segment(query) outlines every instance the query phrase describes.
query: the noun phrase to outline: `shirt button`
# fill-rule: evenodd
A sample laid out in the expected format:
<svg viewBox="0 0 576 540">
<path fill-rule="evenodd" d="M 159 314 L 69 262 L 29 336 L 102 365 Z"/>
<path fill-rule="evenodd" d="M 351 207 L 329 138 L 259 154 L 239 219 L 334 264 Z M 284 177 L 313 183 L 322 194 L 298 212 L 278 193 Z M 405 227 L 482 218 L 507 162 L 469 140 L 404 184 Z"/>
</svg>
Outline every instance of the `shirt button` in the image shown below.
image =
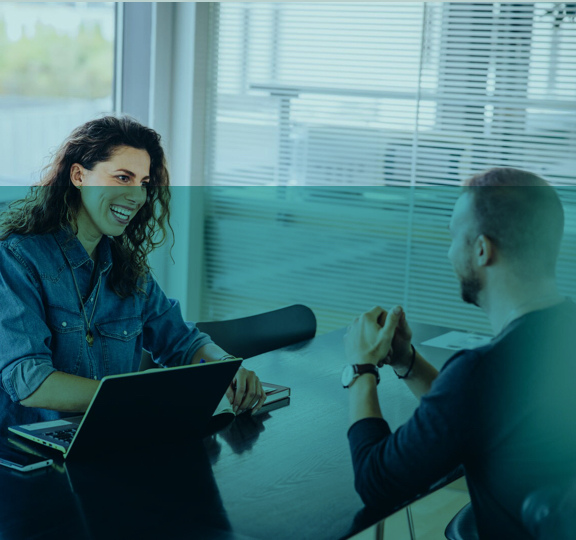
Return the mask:
<svg viewBox="0 0 576 540">
<path fill-rule="evenodd" d="M 65 322 L 62 322 L 62 327 L 66 327 L 67 326 L 67 322 L 63 321 Z"/>
<path fill-rule="evenodd" d="M 127 331 L 125 331 L 127 330 L 123 331 L 123 335 L 127 335 Z"/>
</svg>

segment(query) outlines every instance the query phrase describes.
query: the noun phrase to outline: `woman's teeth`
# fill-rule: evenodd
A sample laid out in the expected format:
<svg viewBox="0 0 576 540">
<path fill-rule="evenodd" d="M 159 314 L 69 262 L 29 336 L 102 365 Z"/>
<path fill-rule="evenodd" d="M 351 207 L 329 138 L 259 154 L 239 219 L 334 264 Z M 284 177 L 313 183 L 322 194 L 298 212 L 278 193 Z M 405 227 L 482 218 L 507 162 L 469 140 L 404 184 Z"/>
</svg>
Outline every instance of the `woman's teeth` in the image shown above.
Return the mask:
<svg viewBox="0 0 576 540">
<path fill-rule="evenodd" d="M 122 208 L 117 206 L 111 206 L 110 208 L 113 213 L 120 219 L 124 221 L 128 220 L 130 217 L 130 212 L 129 212 Z"/>
</svg>

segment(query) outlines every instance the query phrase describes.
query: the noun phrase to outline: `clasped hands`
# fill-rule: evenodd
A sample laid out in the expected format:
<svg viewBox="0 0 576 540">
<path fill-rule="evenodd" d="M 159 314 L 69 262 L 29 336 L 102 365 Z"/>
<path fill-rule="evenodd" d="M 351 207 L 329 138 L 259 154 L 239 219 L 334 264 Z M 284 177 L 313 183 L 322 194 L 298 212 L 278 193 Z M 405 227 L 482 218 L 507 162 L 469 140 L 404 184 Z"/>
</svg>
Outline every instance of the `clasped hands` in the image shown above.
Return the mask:
<svg viewBox="0 0 576 540">
<path fill-rule="evenodd" d="M 395 371 L 405 371 L 410 365 L 412 332 L 406 320 L 405 312 L 398 305 L 389 312 L 378 306 L 355 319 L 349 327 L 345 337 L 345 349 L 349 363 L 358 364 L 371 363 L 379 367 L 390 365 Z M 261 382 L 254 372 L 241 367 L 238 371 L 226 394 L 234 408 L 235 413 L 251 409 L 255 412 L 261 408 L 266 398 Z"/>
<path fill-rule="evenodd" d="M 409 367 L 412 352 L 411 347 L 412 332 L 406 320 L 405 311 L 398 305 L 389 312 L 378 306 L 355 319 L 349 327 L 345 337 L 345 349 L 348 362 L 354 364 L 365 364 L 370 363 L 379 367 L 390 365 L 394 370 L 404 371 Z"/>
</svg>

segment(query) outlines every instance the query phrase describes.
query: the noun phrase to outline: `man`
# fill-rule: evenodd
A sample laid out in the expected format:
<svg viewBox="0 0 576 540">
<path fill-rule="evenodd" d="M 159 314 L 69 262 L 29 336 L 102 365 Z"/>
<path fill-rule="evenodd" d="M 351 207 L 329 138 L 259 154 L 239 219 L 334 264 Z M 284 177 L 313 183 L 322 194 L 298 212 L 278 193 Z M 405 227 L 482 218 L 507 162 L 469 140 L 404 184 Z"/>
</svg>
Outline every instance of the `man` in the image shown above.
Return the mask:
<svg viewBox="0 0 576 540">
<path fill-rule="evenodd" d="M 555 267 L 563 231 L 564 218 L 561 203 L 555 190 L 535 174 L 513 169 L 493 169 L 469 179 L 454 209 L 449 228 L 453 240 L 448 254 L 459 281 L 463 300 L 484 309 L 496 336 L 485 347 L 457 352 L 438 373 L 411 345 L 412 334 L 403 311 L 399 306 L 389 313 L 378 307 L 364 314 L 351 325 L 345 339 L 348 360 L 360 368 L 346 368 L 343 383 L 349 382 L 351 426 L 349 436 L 357 490 L 367 505 L 390 509 L 415 495 L 463 464 L 481 539 L 526 538 L 527 534 L 520 518 L 525 497 L 539 487 L 555 483 L 576 472 L 576 305 L 559 294 L 555 278 Z M 377 366 L 389 365 L 421 401 L 412 418 L 392 434 L 380 411 L 377 393 Z"/>
</svg>

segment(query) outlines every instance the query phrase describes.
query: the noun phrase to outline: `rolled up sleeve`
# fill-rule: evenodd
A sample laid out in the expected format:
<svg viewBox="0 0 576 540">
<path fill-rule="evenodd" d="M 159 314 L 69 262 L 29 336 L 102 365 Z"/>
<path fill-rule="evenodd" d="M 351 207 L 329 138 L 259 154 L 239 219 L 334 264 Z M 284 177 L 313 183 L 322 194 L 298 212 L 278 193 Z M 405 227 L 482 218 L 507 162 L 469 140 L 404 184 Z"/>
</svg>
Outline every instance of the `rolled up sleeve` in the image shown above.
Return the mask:
<svg viewBox="0 0 576 540">
<path fill-rule="evenodd" d="M 37 283 L 24 261 L 19 259 L 17 254 L 11 251 L 7 245 L 0 243 L 0 296 L 1 302 L 0 321 L 0 385 L 13 402 L 19 402 L 32 394 L 55 369 L 53 365 L 50 348 L 51 333 L 45 321 L 45 312 Z"/>
<path fill-rule="evenodd" d="M 51 362 L 41 359 L 32 359 L 28 358 L 18 362 L 9 370 L 3 370 L 2 385 L 14 402 L 19 402 L 28 397 L 35 392 L 48 376 L 57 371 L 54 367 Z"/>
<path fill-rule="evenodd" d="M 204 346 L 213 342 L 210 336 L 202 332 L 192 323 L 184 322 L 179 302 L 176 300 L 167 298 L 156 281 L 150 278 L 144 320 L 144 348 L 152 353 L 156 362 L 165 366 L 174 366 L 190 364 L 196 352 Z"/>
</svg>

